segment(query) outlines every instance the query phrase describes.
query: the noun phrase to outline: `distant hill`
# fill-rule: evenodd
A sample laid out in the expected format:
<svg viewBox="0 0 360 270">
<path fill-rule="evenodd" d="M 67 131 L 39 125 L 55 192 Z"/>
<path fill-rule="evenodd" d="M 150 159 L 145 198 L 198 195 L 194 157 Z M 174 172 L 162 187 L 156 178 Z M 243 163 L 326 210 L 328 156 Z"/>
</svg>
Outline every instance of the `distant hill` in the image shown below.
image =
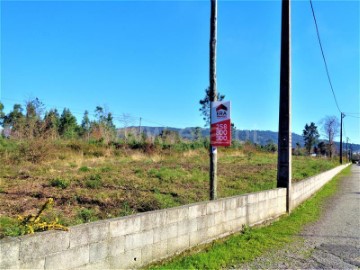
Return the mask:
<svg viewBox="0 0 360 270">
<path fill-rule="evenodd" d="M 248 141 L 262 145 L 265 145 L 270 142 L 277 144 L 278 138 L 278 133 L 273 131 L 265 130 L 236 130 L 235 138 L 243 142 Z M 146 133 L 149 136 L 154 136 L 158 135 L 165 129 L 172 130 L 178 132 L 182 138 L 190 140 L 194 138 L 195 128 L 193 127 L 189 127 L 181 129 L 180 128 L 164 127 L 160 127 L 142 126 L 141 131 Z M 302 136 L 292 132 L 292 147 L 296 147 L 297 142 L 302 146 L 304 146 L 304 141 Z M 354 152 L 360 152 L 360 144 L 349 144 L 349 149 L 351 146 Z M 207 138 L 209 135 L 209 128 L 201 128 L 202 136 Z M 129 127 L 128 129 L 134 130 L 138 131 L 140 127 Z M 123 134 L 123 128 L 118 129 L 119 134 Z M 339 148 L 339 142 L 335 142 L 338 150 Z M 345 151 L 346 145 L 344 142 L 343 147 Z"/>
</svg>

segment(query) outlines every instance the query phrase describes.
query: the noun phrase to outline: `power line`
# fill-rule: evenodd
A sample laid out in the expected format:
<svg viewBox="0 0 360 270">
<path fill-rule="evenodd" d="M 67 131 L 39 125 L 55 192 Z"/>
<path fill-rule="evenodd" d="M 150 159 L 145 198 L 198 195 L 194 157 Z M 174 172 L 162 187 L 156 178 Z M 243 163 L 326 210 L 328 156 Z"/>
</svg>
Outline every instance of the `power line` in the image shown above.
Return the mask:
<svg viewBox="0 0 360 270">
<path fill-rule="evenodd" d="M 360 119 L 360 116 L 350 115 L 346 114 L 346 116 L 354 118 L 356 118 Z"/>
<path fill-rule="evenodd" d="M 338 104 L 334 90 L 332 84 L 326 60 L 323 49 L 320 37 L 320 35 L 319 31 L 315 14 L 312 2 L 312 0 L 310 0 L 310 4 L 316 28 L 317 36 L 321 51 L 323 60 L 324 62 L 327 76 L 332 92 L 337 108 L 341 114 L 341 111 Z"/>
</svg>

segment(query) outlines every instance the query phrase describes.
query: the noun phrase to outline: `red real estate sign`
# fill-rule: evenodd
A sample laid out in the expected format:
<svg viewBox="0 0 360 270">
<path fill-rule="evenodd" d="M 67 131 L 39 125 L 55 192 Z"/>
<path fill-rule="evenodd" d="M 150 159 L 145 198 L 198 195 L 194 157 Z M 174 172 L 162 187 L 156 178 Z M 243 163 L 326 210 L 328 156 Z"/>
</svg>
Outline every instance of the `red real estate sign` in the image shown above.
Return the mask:
<svg viewBox="0 0 360 270">
<path fill-rule="evenodd" d="M 211 103 L 211 123 L 210 138 L 210 142 L 212 146 L 231 146 L 231 130 L 230 107 L 230 101 L 218 101 Z"/>
</svg>

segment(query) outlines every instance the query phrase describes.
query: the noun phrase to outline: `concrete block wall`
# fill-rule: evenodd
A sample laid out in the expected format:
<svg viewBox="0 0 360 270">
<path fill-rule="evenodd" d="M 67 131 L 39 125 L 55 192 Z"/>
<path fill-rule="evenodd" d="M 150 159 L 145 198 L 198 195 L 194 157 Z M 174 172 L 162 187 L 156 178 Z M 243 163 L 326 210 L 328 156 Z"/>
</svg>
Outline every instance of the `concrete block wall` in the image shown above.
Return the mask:
<svg viewBox="0 0 360 270">
<path fill-rule="evenodd" d="M 351 164 L 347 164 L 336 167 L 330 170 L 304 180 L 303 181 L 292 184 L 291 199 L 291 209 L 295 208 L 303 202 L 314 194 L 337 174 Z"/>
<path fill-rule="evenodd" d="M 124 217 L 89 223 L 71 227 L 68 232 L 58 231 L 51 231 L 13 238 L 5 238 L 0 241 L 0 269 L 6 269 L 99 269 L 114 268 L 118 269 L 137 268 L 158 260 L 165 258 L 200 244 L 205 243 L 241 230 L 243 224 L 254 225 L 279 217 L 286 212 L 286 189 L 280 188 L 271 190 L 237 196 L 214 201 L 204 202 Z"/>
<path fill-rule="evenodd" d="M 68 232 L 58 231 L 50 231 L 12 238 L 7 238 L 0 240 L 0 269 L 104 269 L 113 268 L 117 269 L 138 268 L 150 263 L 170 256 L 200 244 L 205 243 L 241 230 L 243 225 L 255 225 L 276 218 L 286 213 L 286 188 L 276 189 L 226 198 L 214 201 L 204 202 L 124 217 L 89 223 L 71 227 Z M 343 165 L 300 182 L 292 185 L 292 209 L 312 195 L 338 173 L 348 165 Z"/>
</svg>

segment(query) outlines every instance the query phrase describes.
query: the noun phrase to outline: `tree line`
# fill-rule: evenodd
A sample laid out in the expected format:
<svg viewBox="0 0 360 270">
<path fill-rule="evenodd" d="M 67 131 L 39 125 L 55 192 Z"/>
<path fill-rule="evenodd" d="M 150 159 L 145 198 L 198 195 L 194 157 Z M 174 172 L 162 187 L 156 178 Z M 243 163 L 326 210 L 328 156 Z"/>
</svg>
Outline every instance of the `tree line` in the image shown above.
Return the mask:
<svg viewBox="0 0 360 270">
<path fill-rule="evenodd" d="M 117 140 L 117 134 L 112 113 L 100 106 L 96 106 L 93 115 L 96 119 L 90 120 L 90 112 L 85 110 L 80 124 L 77 123 L 77 119 L 68 108 L 64 108 L 61 113 L 55 108 L 45 111 L 45 105 L 37 98 L 25 102 L 24 107 L 20 104 L 14 104 L 12 109 L 8 114 L 4 113 L 4 106 L 0 101 L 0 125 L 2 129 L 1 133 L 3 137 L 15 139 L 32 139 L 36 138 L 53 140 L 58 139 L 78 139 L 102 141 L 107 144 Z M 292 150 L 295 155 L 305 154 L 309 155 L 314 154 L 332 157 L 336 152 L 334 140 L 338 135 L 340 125 L 338 119 L 334 116 L 328 116 L 320 121 L 321 127 L 321 131 L 327 140 L 319 140 L 320 136 L 318 128 L 314 122 L 305 125 L 302 135 L 304 139 L 304 148 L 299 144 Z M 166 144 L 175 144 L 181 141 L 180 135 L 175 131 L 165 129 L 154 139 L 154 143 L 160 140 Z M 209 88 L 205 89 L 205 97 L 199 101 L 200 106 L 199 110 L 205 123 L 205 127 L 209 125 L 210 102 L 209 99 Z M 129 132 L 125 132 L 125 142 L 144 141 L 148 140 L 146 134 L 138 134 L 139 132 L 133 130 Z M 201 131 L 201 127 L 194 128 L 193 138 L 196 143 L 206 138 L 202 138 Z M 264 147 L 271 152 L 277 151 L 277 145 L 273 142 L 269 142 Z M 232 127 L 233 139 L 236 131 L 235 123 L 232 123 Z M 225 96 L 218 92 L 218 100 L 223 100 Z M 135 136 L 140 137 L 135 141 Z"/>
<path fill-rule="evenodd" d="M 90 120 L 89 113 L 87 110 L 85 111 L 80 125 L 77 123 L 77 119 L 68 108 L 64 108 L 61 115 L 57 109 L 51 109 L 45 112 L 45 105 L 37 98 L 26 102 L 24 107 L 20 104 L 14 104 L 12 110 L 7 114 L 4 113 L 4 106 L 0 101 L 0 126 L 2 126 L 2 136 L 15 139 L 31 139 L 35 138 L 48 139 L 57 139 L 61 138 L 68 139 L 80 138 L 91 139 L 101 139 L 108 142 L 116 138 L 116 129 L 113 121 L 113 117 L 111 113 L 106 111 L 103 107 L 97 106 L 94 111 L 95 115 L 95 120 Z"/>
</svg>

